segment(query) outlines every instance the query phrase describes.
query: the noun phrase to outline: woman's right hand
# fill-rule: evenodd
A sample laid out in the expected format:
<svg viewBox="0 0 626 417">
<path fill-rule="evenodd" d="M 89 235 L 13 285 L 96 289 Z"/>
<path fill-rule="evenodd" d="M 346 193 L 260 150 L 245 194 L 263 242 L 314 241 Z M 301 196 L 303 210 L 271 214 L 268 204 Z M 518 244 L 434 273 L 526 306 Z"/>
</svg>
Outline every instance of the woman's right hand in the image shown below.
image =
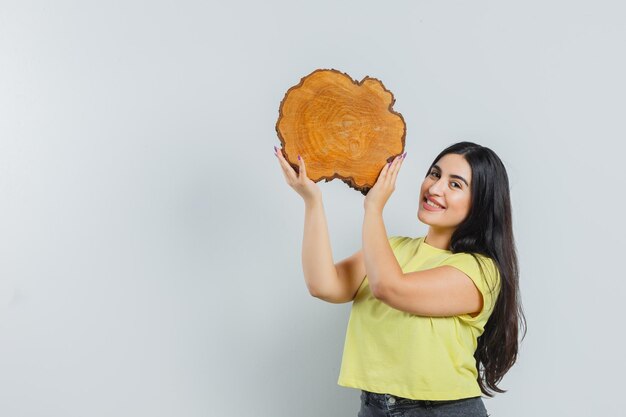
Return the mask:
<svg viewBox="0 0 626 417">
<path fill-rule="evenodd" d="M 287 184 L 292 188 L 304 199 L 305 203 L 314 202 L 322 197 L 321 191 L 318 185 L 307 177 L 305 164 L 303 158 L 299 157 L 299 173 L 298 175 L 282 154 L 282 149 L 274 148 Z"/>
</svg>

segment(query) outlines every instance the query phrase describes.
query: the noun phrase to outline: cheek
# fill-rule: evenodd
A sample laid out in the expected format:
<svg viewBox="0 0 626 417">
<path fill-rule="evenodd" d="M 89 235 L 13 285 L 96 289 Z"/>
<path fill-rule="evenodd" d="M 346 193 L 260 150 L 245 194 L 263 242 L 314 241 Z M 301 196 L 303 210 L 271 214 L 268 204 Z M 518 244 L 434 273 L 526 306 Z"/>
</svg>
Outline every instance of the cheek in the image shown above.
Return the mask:
<svg viewBox="0 0 626 417">
<path fill-rule="evenodd" d="M 465 211 L 469 210 L 470 206 L 470 200 L 468 196 L 453 196 L 455 197 L 448 200 L 450 204 L 451 205 L 460 210 Z"/>
<path fill-rule="evenodd" d="M 463 207 L 464 211 L 469 211 L 469 210 L 471 206 L 471 202 L 470 198 L 466 196 L 460 202 L 460 206 Z"/>
</svg>

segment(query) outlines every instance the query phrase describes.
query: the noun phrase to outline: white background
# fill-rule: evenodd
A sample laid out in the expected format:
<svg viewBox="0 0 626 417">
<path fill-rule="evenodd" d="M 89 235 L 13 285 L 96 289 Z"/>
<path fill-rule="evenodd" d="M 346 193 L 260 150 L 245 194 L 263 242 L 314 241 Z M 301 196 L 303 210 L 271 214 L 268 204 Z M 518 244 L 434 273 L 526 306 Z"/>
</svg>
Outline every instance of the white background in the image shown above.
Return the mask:
<svg viewBox="0 0 626 417">
<path fill-rule="evenodd" d="M 303 279 L 300 260 L 304 206 L 299 196 L 286 185 L 271 148 L 279 143 L 275 130 L 279 103 L 287 89 L 317 68 L 335 68 L 359 80 L 368 75 L 380 79 L 396 98 L 395 108 L 407 122 L 406 159 L 384 214 L 388 235 L 423 236 L 428 229 L 416 219 L 418 189 L 432 159 L 448 145 L 466 139 L 492 148 L 504 162 L 510 178 L 522 297 L 529 327 L 517 363 L 499 385 L 509 392 L 484 401 L 491 416 L 568 416 L 619 415 L 624 376 L 623 275 L 625 179 L 623 169 L 626 101 L 625 6 L 619 1 L 265 1 L 194 2 L 188 1 L 0 1 L 0 415 L 9 417 L 54 416 L 357 416 L 360 392 L 336 385 L 350 304 L 332 305 L 309 296 Z M 340 181 L 321 183 L 336 262 L 360 249 L 363 196 Z"/>
</svg>

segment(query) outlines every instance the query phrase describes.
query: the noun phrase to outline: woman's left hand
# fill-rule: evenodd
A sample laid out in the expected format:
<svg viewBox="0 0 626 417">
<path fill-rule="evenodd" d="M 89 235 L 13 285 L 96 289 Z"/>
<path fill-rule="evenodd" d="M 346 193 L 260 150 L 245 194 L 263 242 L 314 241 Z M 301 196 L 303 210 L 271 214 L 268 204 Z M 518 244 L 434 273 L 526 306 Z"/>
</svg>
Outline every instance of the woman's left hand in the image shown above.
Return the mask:
<svg viewBox="0 0 626 417">
<path fill-rule="evenodd" d="M 407 152 L 396 157 L 390 164 L 388 163 L 383 167 L 375 184 L 368 192 L 364 201 L 364 208 L 368 211 L 370 209 L 382 212 L 383 209 L 388 200 L 395 189 L 396 178 Z"/>
</svg>

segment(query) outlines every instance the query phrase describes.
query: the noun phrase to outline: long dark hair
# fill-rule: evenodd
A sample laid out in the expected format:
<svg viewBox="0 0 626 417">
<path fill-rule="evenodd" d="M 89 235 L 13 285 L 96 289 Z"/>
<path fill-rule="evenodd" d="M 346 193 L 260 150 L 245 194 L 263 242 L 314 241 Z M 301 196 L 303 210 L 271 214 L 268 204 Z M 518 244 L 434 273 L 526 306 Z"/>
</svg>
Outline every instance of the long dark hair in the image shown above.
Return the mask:
<svg viewBox="0 0 626 417">
<path fill-rule="evenodd" d="M 469 164 L 472 170 L 471 191 L 471 207 L 467 217 L 452 234 L 450 248 L 453 253 L 463 252 L 473 254 L 481 254 L 492 259 L 497 266 L 501 279 L 501 288 L 496 300 L 494 309 L 485 326 L 483 334 L 477 339 L 477 348 L 474 355 L 478 374 L 478 383 L 483 394 L 494 397 L 490 390 L 501 393 L 507 392 L 496 386 L 517 360 L 518 350 L 518 330 L 523 329 L 522 341 L 526 333 L 526 321 L 523 311 L 519 288 L 519 269 L 512 227 L 512 219 L 508 175 L 502 162 L 495 152 L 488 148 L 471 142 L 464 141 L 452 145 L 445 149 L 437 156 L 426 174 L 428 176 L 432 168 L 445 154 L 461 154 Z"/>
</svg>

